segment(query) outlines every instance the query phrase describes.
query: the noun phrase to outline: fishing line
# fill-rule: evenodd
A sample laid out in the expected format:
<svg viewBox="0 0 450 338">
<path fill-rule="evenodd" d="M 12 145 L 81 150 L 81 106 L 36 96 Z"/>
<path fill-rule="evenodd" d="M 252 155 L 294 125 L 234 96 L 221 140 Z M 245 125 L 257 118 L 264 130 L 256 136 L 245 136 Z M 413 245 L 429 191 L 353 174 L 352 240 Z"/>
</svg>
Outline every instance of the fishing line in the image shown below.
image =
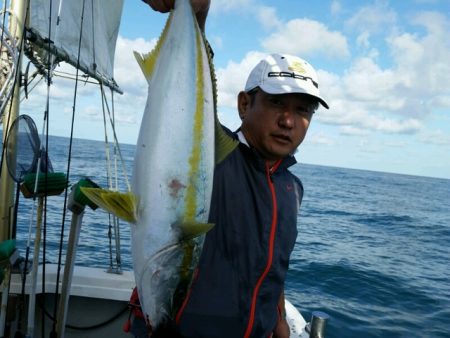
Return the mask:
<svg viewBox="0 0 450 338">
<path fill-rule="evenodd" d="M 121 245 L 120 240 L 121 236 L 120 235 L 119 218 L 115 217 L 114 222 L 116 229 L 116 260 L 118 267 L 118 268 L 121 273 Z M 118 162 L 117 150 L 118 148 L 118 143 L 114 143 L 114 158 L 115 186 L 116 190 L 119 190 L 118 175 L 118 166 L 117 168 Z M 114 92 L 111 87 L 110 89 L 111 97 L 111 104 L 113 120 L 115 123 L 115 117 Z"/>
<path fill-rule="evenodd" d="M 51 36 L 52 32 L 53 0 L 50 0 L 49 7 L 48 43 L 47 64 L 47 88 L 46 105 L 44 113 L 44 120 L 41 139 L 45 136 L 45 148 L 49 150 L 49 129 L 50 99 L 51 86 L 53 77 L 54 61 L 55 59 L 50 52 L 51 48 L 52 40 Z M 42 278 L 42 294 L 43 300 L 45 303 L 46 295 L 46 291 L 45 287 L 46 283 L 46 270 L 47 238 L 47 194 L 44 194 L 44 218 L 42 231 L 43 233 L 43 245 L 42 249 L 43 253 Z M 45 316 L 42 312 L 41 321 L 41 336 L 45 338 Z M 61 1 L 59 4 L 55 32 L 58 28 L 61 10 Z M 46 170 L 45 181 L 45 189 L 47 189 L 48 170 Z M 48 152 L 45 152 L 46 159 L 46 163 L 49 163 Z M 68 177 L 67 175 L 65 186 L 68 187 Z M 67 187 L 65 190 L 67 196 Z"/>
<path fill-rule="evenodd" d="M 112 188 L 111 175 L 110 155 L 109 148 L 108 134 L 107 129 L 106 116 L 104 100 L 101 94 L 102 109 L 103 117 L 103 121 L 105 140 L 105 153 L 106 159 L 107 175 L 108 185 L 110 189 Z M 109 264 L 109 270 L 113 272 L 113 265 L 112 242 L 112 230 L 111 219 L 114 218 L 109 212 L 108 214 L 109 225 L 108 228 L 109 252 L 110 259 Z M 100 81 L 100 87 L 102 84 Z"/>
<path fill-rule="evenodd" d="M 74 124 L 76 108 L 77 97 L 78 87 L 78 78 L 80 63 L 81 48 L 83 32 L 83 27 L 85 11 L 85 0 L 83 0 L 82 7 L 81 17 L 80 34 L 78 45 L 76 72 L 72 113 L 69 147 L 67 167 L 66 176 L 66 181 L 67 187 L 69 183 L 72 148 L 73 142 Z M 56 337 L 56 322 L 58 306 L 58 295 L 60 275 L 60 271 L 62 263 L 62 255 L 64 235 L 65 221 L 66 216 L 67 206 L 68 189 L 65 189 L 62 221 L 60 241 L 59 246 L 58 259 L 56 281 L 54 299 L 55 297 L 54 308 L 54 318 L 52 325 L 52 331 L 50 335 L 52 337 Z"/>
<path fill-rule="evenodd" d="M 114 223 L 115 235 L 116 255 L 117 273 L 121 273 L 121 253 L 120 232 L 119 221 L 120 223 L 118 216 L 113 218 Z M 117 151 L 118 147 L 118 143 L 114 143 L 114 170 L 115 188 L 117 192 L 119 190 L 118 177 L 117 158 L 118 160 Z M 115 126 L 115 116 L 114 97 L 114 93 L 112 89 L 110 89 L 111 96 L 112 116 L 114 124 Z M 105 100 L 106 102 L 106 97 Z"/>
<path fill-rule="evenodd" d="M 121 272 L 120 231 L 119 226 L 119 222 L 118 218 L 109 214 L 109 231 L 108 231 L 110 255 L 110 272 L 122 273 Z M 105 148 L 107 163 L 107 171 L 108 185 L 109 189 L 117 191 L 119 190 L 118 183 L 117 158 L 117 145 L 118 144 L 114 143 L 114 162 L 115 166 L 114 171 L 114 175 L 112 173 L 111 166 L 110 152 L 110 148 L 107 134 L 106 111 L 105 107 L 107 103 L 106 95 L 104 95 L 104 90 L 103 85 L 100 81 L 100 86 L 101 90 L 103 119 L 104 123 L 105 141 Z M 114 225 L 113 230 L 114 230 L 114 234 L 116 253 L 116 262 L 117 266 L 114 272 L 113 267 L 114 265 L 112 261 L 112 245 L 111 218 Z M 112 103 L 112 124 L 115 125 L 114 102 L 114 98 L 112 95 L 111 99 Z M 115 179 L 115 187 L 112 181 L 113 175 Z M 110 115 L 109 109 L 108 114 Z"/>
<path fill-rule="evenodd" d="M 103 89 L 103 85 L 102 87 L 101 85 L 102 95 L 105 101 L 105 106 L 106 106 L 110 122 L 113 133 L 115 143 L 117 147 L 117 149 L 121 163 L 125 181 L 127 188 L 128 191 L 131 191 L 131 187 L 129 182 L 127 173 L 124 160 L 121 152 L 116 132 L 114 122 L 111 116 L 110 110 L 106 99 L 105 98 L 105 93 Z"/>
</svg>

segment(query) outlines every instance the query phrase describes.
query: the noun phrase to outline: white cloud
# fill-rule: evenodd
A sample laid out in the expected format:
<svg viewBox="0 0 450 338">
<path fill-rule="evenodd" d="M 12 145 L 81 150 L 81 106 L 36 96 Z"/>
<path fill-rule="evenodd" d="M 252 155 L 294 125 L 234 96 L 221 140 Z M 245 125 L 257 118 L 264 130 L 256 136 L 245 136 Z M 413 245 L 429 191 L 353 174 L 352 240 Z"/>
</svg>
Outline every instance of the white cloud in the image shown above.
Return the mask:
<svg viewBox="0 0 450 338">
<path fill-rule="evenodd" d="M 326 134 L 322 132 L 311 132 L 313 133 L 308 133 L 307 137 L 303 143 L 305 144 L 314 145 L 322 145 L 331 146 L 335 145 L 335 140 L 331 138 Z"/>
<path fill-rule="evenodd" d="M 263 24 L 263 26 L 267 29 L 271 29 L 280 27 L 282 23 L 281 22 L 278 18 L 277 15 L 276 10 L 274 7 L 262 6 L 257 9 L 257 11 L 258 21 Z"/>
<path fill-rule="evenodd" d="M 450 135 L 439 129 L 438 130 L 430 131 L 423 132 L 419 137 L 420 141 L 427 144 L 431 144 L 445 146 L 450 146 Z"/>
<path fill-rule="evenodd" d="M 126 95 L 142 95 L 146 96 L 147 90 L 147 83 L 135 59 L 133 52 L 136 51 L 145 54 L 151 51 L 156 44 L 156 39 L 149 41 L 140 38 L 132 40 L 119 36 L 116 45 L 114 76 L 119 86 L 123 89 Z"/>
<path fill-rule="evenodd" d="M 424 33 L 390 32 L 386 41 L 388 45 L 381 56 L 374 49 L 368 50 L 368 55 L 356 58 L 348 68 L 340 75 L 319 70 L 318 73 L 322 92 L 332 108 L 328 111 L 322 109 L 317 119 L 324 123 L 345 126 L 345 132 L 353 132 L 353 128 L 389 133 L 415 134 L 422 130 L 422 124 L 433 110 L 450 108 L 450 41 L 447 37 L 450 26 L 449 20 L 439 13 L 423 12 L 414 17 L 413 23 L 424 27 Z M 369 33 L 363 33 L 360 37 L 360 45 L 369 45 L 365 39 Z M 391 64 L 384 62 L 389 55 L 392 55 Z"/>
<path fill-rule="evenodd" d="M 369 139 L 361 139 L 359 143 L 358 144 L 359 151 L 362 153 L 375 154 L 382 152 L 382 149 L 378 143 L 374 143 Z"/>
<path fill-rule="evenodd" d="M 397 16 L 396 12 L 391 9 L 385 2 L 381 1 L 377 1 L 372 5 L 363 7 L 359 10 L 346 22 L 349 27 L 355 28 L 359 31 L 363 31 L 371 33 L 378 33 L 386 31 L 386 27 L 394 27 L 397 21 Z"/>
<path fill-rule="evenodd" d="M 218 116 L 219 120 L 222 124 L 228 128 L 233 131 L 237 130 L 240 126 L 241 124 L 241 120 L 239 119 L 237 110 L 234 106 L 234 109 L 228 108 L 220 108 L 218 112 Z"/>
<path fill-rule="evenodd" d="M 387 117 L 376 111 L 367 110 L 366 104 L 364 102 L 348 101 L 344 99 L 330 101 L 331 109 L 329 110 L 322 109 L 315 119 L 326 124 L 345 126 L 348 133 L 349 130 L 369 130 L 387 133 L 412 134 L 417 132 L 422 128 L 422 124 L 419 120 L 412 118 L 400 119 L 391 117 Z"/>
<path fill-rule="evenodd" d="M 350 99 L 365 101 L 374 101 L 391 93 L 396 84 L 397 81 L 391 69 L 383 70 L 370 58 L 362 58 L 355 61 L 355 62 L 345 75 L 343 79 L 342 84 L 349 95 L 351 95 Z"/>
<path fill-rule="evenodd" d="M 368 135 L 368 131 L 366 129 L 362 129 L 357 127 L 346 125 L 347 126 L 342 126 L 340 129 L 341 134 L 349 136 L 363 136 Z"/>
<path fill-rule="evenodd" d="M 330 9 L 332 15 L 338 15 L 342 10 L 342 6 L 340 2 L 335 0 L 333 0 L 331 4 Z"/>
<path fill-rule="evenodd" d="M 450 62 L 450 41 L 448 38 L 448 32 L 450 29 L 450 21 L 440 13 L 424 12 L 419 14 L 414 18 L 413 23 L 423 27 L 427 32 L 423 35 L 405 33 L 390 37 L 388 41 L 394 61 L 395 61 L 397 74 L 401 79 L 404 86 L 403 93 L 409 93 L 411 97 L 421 97 L 425 104 L 432 106 L 450 100 Z"/>
<path fill-rule="evenodd" d="M 415 133 L 420 130 L 422 125 L 421 122 L 416 119 L 396 120 L 391 119 L 387 118 L 383 118 L 371 117 L 363 125 L 368 128 L 371 128 L 388 133 L 403 134 L 411 134 Z"/>
<path fill-rule="evenodd" d="M 213 14 L 219 14 L 224 11 L 234 11 L 236 10 L 241 11 L 247 9 L 251 9 L 254 5 L 254 1 L 252 0 L 215 0 L 211 1 L 210 13 Z"/>
<path fill-rule="evenodd" d="M 249 52 L 241 62 L 237 63 L 233 61 L 229 61 L 226 67 L 217 69 L 216 73 L 218 81 L 218 105 L 221 106 L 236 108 L 236 98 L 239 91 L 243 90 L 249 73 L 252 69 L 266 54 L 258 52 Z"/>
<path fill-rule="evenodd" d="M 150 52 L 156 44 L 157 38 L 150 41 L 140 38 L 132 40 L 119 36 L 117 41 L 114 73 L 115 79 L 118 84 L 125 94 L 121 95 L 115 95 L 115 118 L 118 123 L 137 124 L 140 120 L 145 107 L 148 89 L 148 85 L 137 62 L 136 61 L 133 52 L 136 51 L 143 54 Z"/>
<path fill-rule="evenodd" d="M 212 38 L 209 38 L 209 41 L 213 47 L 214 50 L 218 49 L 220 50 L 224 47 L 223 40 L 220 36 L 214 35 L 216 36 L 212 36 Z"/>
<path fill-rule="evenodd" d="M 262 45 L 268 52 L 282 52 L 292 54 L 305 55 L 318 54 L 325 55 L 331 58 L 345 58 L 349 56 L 349 51 L 346 38 L 339 32 L 335 31 L 331 31 L 323 24 L 314 20 L 304 19 L 294 19 L 289 21 L 262 41 Z"/>
<path fill-rule="evenodd" d="M 370 47 L 370 34 L 366 31 L 367 32 L 363 32 L 357 37 L 356 41 L 357 45 L 367 49 L 368 48 Z"/>
<path fill-rule="evenodd" d="M 277 11 L 275 7 L 262 5 L 254 0 L 216 0 L 212 2 L 210 12 L 213 15 L 219 15 L 224 12 L 234 11 L 240 15 L 250 15 L 256 18 L 264 29 L 276 30 L 272 34 L 263 40 L 261 44 L 268 52 L 283 52 L 293 54 L 308 55 L 319 52 L 330 57 L 345 58 L 349 56 L 349 51 L 347 42 L 344 36 L 340 33 L 335 31 L 331 31 L 323 24 L 317 21 L 306 19 L 294 19 L 284 23 L 278 16 Z M 336 10 L 340 3 L 335 3 L 332 7 Z"/>
<path fill-rule="evenodd" d="M 209 13 L 212 15 L 220 15 L 225 12 L 235 12 L 241 14 L 251 15 L 251 16 L 256 18 L 261 25 L 266 29 L 272 29 L 280 26 L 281 23 L 277 15 L 276 7 L 262 5 L 257 2 L 259 1 L 251 0 L 212 0 Z"/>
</svg>

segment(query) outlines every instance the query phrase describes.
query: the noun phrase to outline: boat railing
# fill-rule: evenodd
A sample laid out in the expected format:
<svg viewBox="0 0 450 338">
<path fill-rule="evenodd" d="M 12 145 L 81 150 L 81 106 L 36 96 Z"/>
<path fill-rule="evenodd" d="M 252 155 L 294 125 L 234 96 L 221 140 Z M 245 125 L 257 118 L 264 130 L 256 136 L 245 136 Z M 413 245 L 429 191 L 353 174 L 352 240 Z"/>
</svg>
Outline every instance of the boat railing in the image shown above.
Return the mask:
<svg viewBox="0 0 450 338">
<path fill-rule="evenodd" d="M 312 314 L 311 321 L 306 325 L 305 329 L 308 334 L 309 332 L 309 337 L 312 338 L 325 338 L 325 332 L 327 322 L 330 317 L 327 313 L 320 311 L 314 311 Z"/>
</svg>

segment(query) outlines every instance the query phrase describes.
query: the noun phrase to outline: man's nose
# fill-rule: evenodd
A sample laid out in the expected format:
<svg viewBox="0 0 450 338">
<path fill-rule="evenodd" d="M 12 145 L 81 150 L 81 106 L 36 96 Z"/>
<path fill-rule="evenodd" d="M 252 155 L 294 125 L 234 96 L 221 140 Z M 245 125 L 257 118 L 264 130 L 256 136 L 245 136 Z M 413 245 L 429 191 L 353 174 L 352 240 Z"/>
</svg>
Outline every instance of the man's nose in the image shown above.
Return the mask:
<svg viewBox="0 0 450 338">
<path fill-rule="evenodd" d="M 294 113 L 291 109 L 285 108 L 280 115 L 279 120 L 279 125 L 285 128 L 293 128 L 295 125 Z"/>
</svg>

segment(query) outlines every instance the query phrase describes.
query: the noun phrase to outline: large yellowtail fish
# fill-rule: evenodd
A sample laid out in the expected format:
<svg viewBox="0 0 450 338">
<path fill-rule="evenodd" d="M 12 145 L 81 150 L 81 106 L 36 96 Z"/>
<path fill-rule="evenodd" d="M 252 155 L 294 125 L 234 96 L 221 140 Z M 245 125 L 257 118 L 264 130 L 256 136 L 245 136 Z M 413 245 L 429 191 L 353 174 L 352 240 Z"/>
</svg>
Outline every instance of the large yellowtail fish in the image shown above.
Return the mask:
<svg viewBox="0 0 450 338">
<path fill-rule="evenodd" d="M 207 224 L 212 189 L 214 165 L 234 149 L 236 143 L 227 137 L 218 123 L 215 104 L 215 87 L 213 70 L 205 40 L 200 30 L 188 0 L 177 0 L 155 49 L 147 55 L 135 54 L 149 84 L 148 97 L 137 143 L 131 188 L 132 192 L 125 194 L 98 189 L 83 189 L 84 193 L 101 207 L 132 223 L 132 248 L 135 279 L 143 312 L 149 325 L 155 328 L 164 321 L 173 318 L 181 303 L 188 288 L 202 248 L 204 235 L 214 224 Z"/>
</svg>

